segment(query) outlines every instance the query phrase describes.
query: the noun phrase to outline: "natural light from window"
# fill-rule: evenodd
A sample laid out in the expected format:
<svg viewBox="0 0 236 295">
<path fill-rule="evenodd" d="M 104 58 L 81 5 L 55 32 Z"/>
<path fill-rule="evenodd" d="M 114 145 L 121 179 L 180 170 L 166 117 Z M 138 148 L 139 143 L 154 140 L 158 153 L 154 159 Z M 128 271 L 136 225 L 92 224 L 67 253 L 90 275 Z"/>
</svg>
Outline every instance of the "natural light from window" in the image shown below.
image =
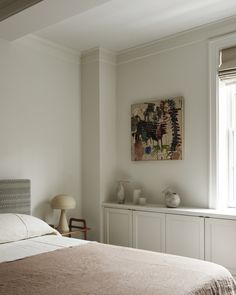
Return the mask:
<svg viewBox="0 0 236 295">
<path fill-rule="evenodd" d="M 219 84 L 219 176 L 219 208 L 232 207 L 236 207 L 236 143 L 236 80 L 228 80 L 224 81 L 220 81 Z"/>
</svg>

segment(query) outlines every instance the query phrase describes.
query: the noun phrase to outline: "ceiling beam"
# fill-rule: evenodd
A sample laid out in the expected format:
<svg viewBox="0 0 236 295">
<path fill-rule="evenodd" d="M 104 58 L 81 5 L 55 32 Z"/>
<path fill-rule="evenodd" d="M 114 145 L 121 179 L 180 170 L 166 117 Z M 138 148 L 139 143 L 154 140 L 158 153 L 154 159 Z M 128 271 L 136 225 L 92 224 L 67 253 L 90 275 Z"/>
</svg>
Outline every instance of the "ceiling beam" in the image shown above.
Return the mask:
<svg viewBox="0 0 236 295">
<path fill-rule="evenodd" d="M 23 10 L 34 5 L 39 2 L 44 1 L 42 0 L 0 0 L 0 21 L 2 21 L 13 15 L 18 13 Z"/>
</svg>

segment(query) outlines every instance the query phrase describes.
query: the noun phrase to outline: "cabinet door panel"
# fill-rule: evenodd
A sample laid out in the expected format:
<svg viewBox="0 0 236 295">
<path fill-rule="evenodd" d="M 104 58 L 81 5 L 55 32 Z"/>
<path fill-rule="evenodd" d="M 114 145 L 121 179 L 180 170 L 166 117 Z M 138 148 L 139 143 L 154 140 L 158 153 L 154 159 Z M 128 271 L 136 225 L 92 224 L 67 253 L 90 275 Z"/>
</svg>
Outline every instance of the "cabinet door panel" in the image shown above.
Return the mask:
<svg viewBox="0 0 236 295">
<path fill-rule="evenodd" d="M 166 253 L 183 256 L 201 259 L 204 259 L 204 218 L 200 217 L 185 216 L 181 215 L 167 214 L 166 217 Z"/>
<path fill-rule="evenodd" d="M 165 214 L 136 211 L 133 214 L 133 247 L 152 251 L 165 252 Z"/>
<path fill-rule="evenodd" d="M 235 253 L 236 237 L 236 220 L 225 220 L 221 219 L 207 218 L 205 222 L 205 246 L 206 260 L 222 265 L 228 269 L 235 277 L 236 274 L 236 257 Z"/>
<path fill-rule="evenodd" d="M 123 209 L 119 209 L 105 208 L 104 212 L 105 214 L 105 219 L 104 217 L 105 225 L 105 241 L 106 243 L 120 246 L 132 247 L 132 211 Z"/>
</svg>

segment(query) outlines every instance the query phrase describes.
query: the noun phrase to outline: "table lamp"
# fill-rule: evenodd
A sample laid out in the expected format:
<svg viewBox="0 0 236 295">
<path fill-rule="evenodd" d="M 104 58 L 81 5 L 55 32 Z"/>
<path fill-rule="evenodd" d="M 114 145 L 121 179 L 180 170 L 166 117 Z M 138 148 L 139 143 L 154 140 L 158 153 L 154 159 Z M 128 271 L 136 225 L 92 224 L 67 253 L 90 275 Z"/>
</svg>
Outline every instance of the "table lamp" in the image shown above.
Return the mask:
<svg viewBox="0 0 236 295">
<path fill-rule="evenodd" d="M 68 223 L 66 217 L 66 212 L 64 212 L 68 209 L 72 209 L 75 208 L 76 203 L 73 197 L 69 195 L 63 194 L 59 194 L 54 197 L 51 202 L 51 205 L 53 209 L 61 209 L 61 213 L 59 223 L 57 229 L 58 231 L 63 232 L 68 232 L 69 230 Z"/>
</svg>

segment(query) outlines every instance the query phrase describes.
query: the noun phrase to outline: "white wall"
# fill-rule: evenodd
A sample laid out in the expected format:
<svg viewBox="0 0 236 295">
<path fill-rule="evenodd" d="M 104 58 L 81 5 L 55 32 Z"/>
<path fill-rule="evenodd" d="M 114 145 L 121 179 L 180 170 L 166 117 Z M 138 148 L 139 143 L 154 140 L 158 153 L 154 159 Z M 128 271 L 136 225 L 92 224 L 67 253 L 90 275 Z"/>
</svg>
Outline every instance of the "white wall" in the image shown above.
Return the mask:
<svg viewBox="0 0 236 295">
<path fill-rule="evenodd" d="M 113 183 L 116 171 L 116 136 L 117 138 L 116 129 L 116 65 L 116 61 L 114 56 L 111 52 L 102 50 L 103 56 L 102 54 L 100 65 L 100 132 L 100 155 L 101 165 L 100 169 L 101 181 L 101 201 L 109 200 L 110 195 L 114 188 L 114 183 Z"/>
<path fill-rule="evenodd" d="M 209 182 L 209 95 L 208 68 L 208 40 L 212 37 L 236 30 L 235 22 L 231 20 L 175 36 L 153 44 L 124 52 L 118 58 L 117 81 L 117 153 L 118 173 L 132 178 L 132 180 L 141 184 L 144 190 L 144 194 L 150 202 L 163 202 L 161 191 L 168 186 L 172 186 L 180 195 L 182 200 L 182 205 L 207 207 L 209 200 L 208 196 Z M 180 95 L 185 97 L 185 120 L 184 161 L 161 161 L 131 162 L 130 133 L 130 104 L 160 98 L 166 98 Z"/>
<path fill-rule="evenodd" d="M 118 97 L 117 101 L 118 121 L 118 138 L 117 142 L 118 168 L 120 173 L 124 172 L 142 185 L 149 200 L 153 202 L 163 202 L 161 198 L 161 191 L 169 185 L 174 187 L 180 195 L 182 200 L 185 205 L 207 206 L 208 172 L 208 123 L 207 119 L 208 111 L 207 88 L 207 51 L 206 44 L 199 43 L 145 58 L 119 66 L 118 71 L 118 83 L 117 88 Z M 130 105 L 133 103 L 141 102 L 164 97 L 168 98 L 172 96 L 183 96 L 185 100 L 185 121 L 184 160 L 180 161 L 163 161 L 131 162 L 130 115 Z"/>
<path fill-rule="evenodd" d="M 100 219 L 99 213 L 100 195 L 100 126 L 99 101 L 100 97 L 99 93 L 100 89 L 99 82 L 100 84 L 99 71 L 99 60 L 96 58 L 93 62 L 87 61 L 87 56 L 82 56 L 82 63 L 81 79 L 82 93 L 82 149 L 83 153 L 82 162 L 82 182 L 83 180 L 82 193 L 83 197 L 82 202 L 82 207 L 83 217 L 86 218 L 88 225 L 92 229 L 89 233 L 89 239 L 97 240 L 99 239 Z"/>
<path fill-rule="evenodd" d="M 100 49 L 95 49 L 82 54 L 82 108 L 83 130 L 82 134 L 83 150 L 82 170 L 83 188 L 83 198 L 82 202 L 83 214 L 92 230 L 89 233 L 89 239 L 95 240 L 99 240 L 101 227 L 102 222 L 100 212 L 102 202 L 110 197 L 114 182 L 114 176 L 116 169 L 116 77 L 116 69 L 114 55 L 108 51 Z"/>
<path fill-rule="evenodd" d="M 108 51 L 103 50 L 102 53 L 100 67 L 100 127 L 100 179 L 101 183 L 100 192 L 100 209 L 101 207 L 101 203 L 105 201 L 110 200 L 111 195 L 114 193 L 114 187 L 116 178 L 117 160 L 116 141 L 117 137 L 116 128 L 116 117 L 117 113 L 116 106 L 116 60 L 114 54 Z M 101 213 L 100 220 L 100 237 L 103 242 L 103 216 Z"/>
<path fill-rule="evenodd" d="M 0 98 L 0 178 L 27 178 L 31 180 L 32 214 L 53 221 L 52 210 L 47 202 L 53 195 L 60 193 L 69 193 L 77 199 L 77 207 L 73 212 L 74 216 L 80 216 L 81 186 L 81 143 L 80 88 L 79 57 L 76 53 L 68 51 L 32 37 L 27 37 L 11 43 L 0 40 L 0 87 L 1 91 Z"/>
</svg>

